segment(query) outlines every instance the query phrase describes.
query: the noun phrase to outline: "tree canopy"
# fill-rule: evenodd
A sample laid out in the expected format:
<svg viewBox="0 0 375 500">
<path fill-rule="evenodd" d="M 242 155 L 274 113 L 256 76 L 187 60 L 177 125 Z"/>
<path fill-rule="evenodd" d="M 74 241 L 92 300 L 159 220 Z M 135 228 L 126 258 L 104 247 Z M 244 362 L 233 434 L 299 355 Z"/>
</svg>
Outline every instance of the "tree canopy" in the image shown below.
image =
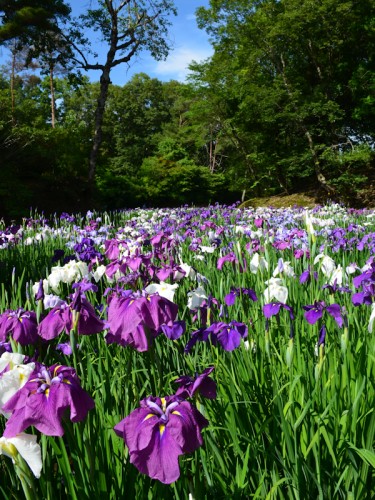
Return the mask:
<svg viewBox="0 0 375 500">
<path fill-rule="evenodd" d="M 59 23 L 62 20 L 68 20 L 71 10 L 64 0 L 0 0 L 0 17 L 1 21 L 0 32 L 0 43 L 15 38 L 20 38 L 24 41 L 33 42 L 39 39 L 43 32 L 49 32 L 58 33 L 61 29 Z"/>
<path fill-rule="evenodd" d="M 109 209 L 147 204 L 174 205 L 185 203 L 231 202 L 246 197 L 311 190 L 322 198 L 331 198 L 353 204 L 373 203 L 374 163 L 374 4 L 372 0 L 211 0 L 209 7 L 197 9 L 199 27 L 207 31 L 214 49 L 214 55 L 202 63 L 191 63 L 189 82 L 162 82 L 141 72 L 121 87 L 111 84 L 111 70 L 146 49 L 156 58 L 163 58 L 170 50 L 167 35 L 173 1 L 125 1 L 96 0 L 78 20 L 69 20 L 64 29 L 50 37 L 42 56 L 34 53 L 35 61 L 44 68 L 42 74 L 23 69 L 14 56 L 3 70 L 0 82 L 0 152 L 4 163 L 0 171 L 4 210 L 12 213 L 36 201 L 39 207 L 37 183 L 48 185 L 51 200 L 43 206 L 46 210 L 75 208 L 87 204 L 88 177 L 96 196 L 95 203 Z M 102 60 L 95 59 L 76 22 L 96 29 L 108 49 Z M 91 84 L 87 79 L 73 81 L 63 67 L 73 70 L 98 69 L 99 81 Z M 7 187 L 10 183 L 22 194 L 14 204 Z"/>
</svg>

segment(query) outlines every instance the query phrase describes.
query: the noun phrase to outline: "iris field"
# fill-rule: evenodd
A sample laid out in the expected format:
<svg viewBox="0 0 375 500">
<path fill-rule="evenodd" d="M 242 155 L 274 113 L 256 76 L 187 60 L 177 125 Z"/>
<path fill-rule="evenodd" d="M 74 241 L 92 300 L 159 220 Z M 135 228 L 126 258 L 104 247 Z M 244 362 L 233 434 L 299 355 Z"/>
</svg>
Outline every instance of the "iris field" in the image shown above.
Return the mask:
<svg viewBox="0 0 375 500">
<path fill-rule="evenodd" d="M 47 220 L 36 213 L 20 225 L 0 226 L 0 497 L 6 499 L 120 499 L 222 499 L 226 498 L 279 499 L 370 499 L 375 497 L 375 331 L 375 210 L 352 210 L 336 204 L 307 209 L 242 208 L 236 205 L 201 208 L 140 209 L 111 213 L 63 214 Z"/>
</svg>

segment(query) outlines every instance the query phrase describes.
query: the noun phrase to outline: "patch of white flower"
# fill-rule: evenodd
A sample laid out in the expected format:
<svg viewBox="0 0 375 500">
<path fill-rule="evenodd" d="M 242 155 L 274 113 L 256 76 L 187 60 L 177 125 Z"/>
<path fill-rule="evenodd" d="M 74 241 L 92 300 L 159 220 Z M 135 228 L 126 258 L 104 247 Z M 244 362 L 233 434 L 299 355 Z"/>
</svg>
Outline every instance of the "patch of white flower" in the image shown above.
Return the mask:
<svg viewBox="0 0 375 500">
<path fill-rule="evenodd" d="M 200 307 L 201 307 L 202 303 L 208 299 L 208 298 L 205 291 L 202 287 L 197 287 L 196 289 L 189 292 L 188 293 L 188 300 L 187 307 L 190 309 L 196 309 Z"/>
<path fill-rule="evenodd" d="M 4 352 L 0 358 L 0 413 L 8 418 L 9 414 L 5 413 L 2 409 L 7 402 L 18 390 L 24 386 L 35 367 L 35 362 L 23 364 L 25 357 L 24 355 L 16 353 L 12 353 Z"/>
</svg>

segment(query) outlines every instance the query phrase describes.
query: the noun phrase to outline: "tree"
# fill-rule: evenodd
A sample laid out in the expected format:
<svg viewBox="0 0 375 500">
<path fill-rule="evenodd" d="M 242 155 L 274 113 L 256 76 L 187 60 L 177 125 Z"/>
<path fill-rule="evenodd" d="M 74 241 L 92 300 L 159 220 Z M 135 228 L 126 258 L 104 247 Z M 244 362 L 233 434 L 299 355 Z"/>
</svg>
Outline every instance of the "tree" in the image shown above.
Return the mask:
<svg viewBox="0 0 375 500">
<path fill-rule="evenodd" d="M 142 51 L 147 50 L 157 60 L 167 56 L 169 49 L 169 43 L 167 39 L 170 15 L 176 13 L 173 0 L 98 0 L 92 2 L 86 12 L 68 26 L 63 26 L 63 21 L 69 20 L 69 11 L 62 0 L 50 0 L 43 2 L 38 2 L 23 0 L 19 2 L 5 0 L 1 5 L 3 14 L 1 27 L 3 39 L 17 37 L 23 42 L 32 40 L 34 44 L 30 56 L 37 57 L 44 53 L 44 63 L 47 64 L 51 80 L 51 108 L 53 112 L 53 73 L 56 62 L 64 65 L 68 62 L 73 63 L 78 70 L 96 70 L 100 72 L 100 82 L 95 115 L 93 136 L 89 162 L 88 180 L 90 192 L 93 190 L 98 157 L 103 135 L 103 119 L 111 81 L 110 75 L 113 68 L 126 63 Z M 92 55 L 90 42 L 84 35 L 85 29 L 99 33 L 102 42 L 107 48 L 104 62 L 100 62 Z"/>
<path fill-rule="evenodd" d="M 113 136 L 112 148 L 115 153 L 111 163 L 114 171 L 118 174 L 127 175 L 131 174 L 136 175 L 145 157 L 153 155 L 156 149 L 158 138 L 162 131 L 163 125 L 171 120 L 170 111 L 173 102 L 166 91 L 166 84 L 155 78 L 151 78 L 142 72 L 134 76 L 131 80 L 122 87 L 112 87 L 108 103 L 107 116 L 108 125 L 106 127 L 111 129 Z"/>
<path fill-rule="evenodd" d="M 374 116 L 370 108 L 374 79 L 374 38 L 372 26 L 375 6 L 372 0 L 355 1 L 351 0 L 211 0 L 210 7 L 198 9 L 198 24 L 210 34 L 215 51 L 211 63 L 200 67 L 200 87 L 221 89 L 221 96 L 227 94 L 226 121 L 236 142 L 244 147 L 245 156 L 250 163 L 253 186 L 261 182 L 265 189 L 276 180 L 285 189 L 294 189 L 314 180 L 328 193 L 334 193 L 343 178 L 362 179 L 358 172 L 359 161 L 345 160 L 346 151 L 367 146 L 367 154 L 362 154 L 362 171 L 366 170 L 371 159 L 374 136 Z"/>
<path fill-rule="evenodd" d="M 148 50 L 155 59 L 161 59 L 168 54 L 169 46 L 167 38 L 168 28 L 170 24 L 169 15 L 175 13 L 173 0 L 97 0 L 97 9 L 88 9 L 86 13 L 80 16 L 80 25 L 76 27 L 75 32 L 70 34 L 66 41 L 71 41 L 75 54 L 73 58 L 77 65 L 84 70 L 96 70 L 100 72 L 100 85 L 95 114 L 94 132 L 89 162 L 89 172 L 88 176 L 90 191 L 93 188 L 99 151 L 102 140 L 102 130 L 104 113 L 111 81 L 110 76 L 111 70 L 121 64 L 129 63 L 129 61 L 143 50 Z M 89 62 L 88 47 L 88 41 L 75 42 L 83 26 L 100 33 L 102 42 L 108 46 L 104 62 Z"/>
<path fill-rule="evenodd" d="M 51 123 L 53 129 L 55 125 L 55 111 L 56 113 L 54 80 L 56 72 L 67 74 L 74 69 L 68 66 L 72 57 L 71 46 L 62 35 L 65 25 L 70 19 L 71 8 L 61 0 L 45 0 L 41 1 L 29 0 L 0 0 L 0 8 L 2 25 L 0 27 L 0 43 L 10 47 L 14 70 L 16 65 L 16 61 L 21 55 L 23 64 L 26 68 L 32 66 L 41 68 L 42 72 L 49 74 L 50 84 L 51 112 Z M 12 92 L 12 109 L 15 109 L 13 100 L 14 92 Z M 15 78 L 11 78 L 12 85 Z"/>
<path fill-rule="evenodd" d="M 62 0 L 0 0 L 0 17 L 1 21 L 0 32 L 0 43 L 9 40 L 16 38 L 22 40 L 22 42 L 31 44 L 37 41 L 47 33 L 59 33 L 61 30 L 60 25 L 61 21 L 68 19 L 71 11 L 70 7 Z"/>
</svg>

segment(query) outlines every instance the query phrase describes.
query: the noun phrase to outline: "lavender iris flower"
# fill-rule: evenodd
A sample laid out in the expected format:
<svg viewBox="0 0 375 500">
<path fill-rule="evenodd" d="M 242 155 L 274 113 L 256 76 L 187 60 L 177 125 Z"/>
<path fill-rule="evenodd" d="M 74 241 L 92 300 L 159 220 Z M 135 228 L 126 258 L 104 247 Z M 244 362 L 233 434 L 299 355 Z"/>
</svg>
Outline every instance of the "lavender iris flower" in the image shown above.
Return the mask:
<svg viewBox="0 0 375 500">
<path fill-rule="evenodd" d="M 82 388 L 76 373 L 73 368 L 56 364 L 50 367 L 38 364 L 25 385 L 12 396 L 3 407 L 3 411 L 12 413 L 6 424 L 4 436 L 8 438 L 15 436 L 29 427 L 33 426 L 42 433 L 53 436 L 62 436 L 64 432 L 61 422 L 66 410 L 70 409 L 70 421 L 75 422 L 83 421 L 90 409 L 94 408 L 94 401 Z"/>
<path fill-rule="evenodd" d="M 73 351 L 70 343 L 60 343 L 56 345 L 56 350 L 61 351 L 64 355 L 68 356 L 72 355 Z"/>
<path fill-rule="evenodd" d="M 175 396 L 168 396 L 164 398 L 149 397 L 141 401 L 141 407 L 136 409 L 114 427 L 116 434 L 124 439 L 130 453 L 130 460 L 140 472 L 160 481 L 166 484 L 172 483 L 178 479 L 180 474 L 178 456 L 193 452 L 203 444 L 201 430 L 209 424 L 203 416 L 192 404 Z"/>
<path fill-rule="evenodd" d="M 36 313 L 33 311 L 26 311 L 20 308 L 15 311 L 9 310 L 0 315 L 0 341 L 5 342 L 9 334 L 10 336 L 21 345 L 35 344 L 38 339 Z"/>
</svg>

